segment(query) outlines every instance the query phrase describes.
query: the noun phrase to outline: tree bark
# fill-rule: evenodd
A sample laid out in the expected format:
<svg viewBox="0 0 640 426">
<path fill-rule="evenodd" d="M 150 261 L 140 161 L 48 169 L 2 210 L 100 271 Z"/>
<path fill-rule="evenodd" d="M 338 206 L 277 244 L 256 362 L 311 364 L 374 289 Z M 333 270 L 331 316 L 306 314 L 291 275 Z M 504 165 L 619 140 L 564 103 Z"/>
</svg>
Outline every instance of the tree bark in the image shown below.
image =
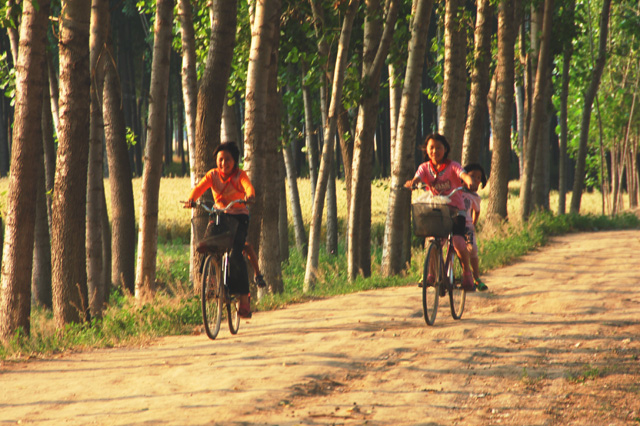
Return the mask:
<svg viewBox="0 0 640 426">
<path fill-rule="evenodd" d="M 508 183 L 511 146 L 511 123 L 514 95 L 514 44 L 516 32 L 515 23 L 514 0 L 502 0 L 498 6 L 498 60 L 496 70 L 496 95 L 495 110 L 493 122 L 493 147 L 489 198 L 487 206 L 487 217 L 507 218 Z"/>
<path fill-rule="evenodd" d="M 10 184 L 6 202 L 7 210 L 2 266 L 2 290 L 0 294 L 0 341 L 8 342 L 17 330 L 21 329 L 27 336 L 30 332 L 31 286 L 31 272 L 33 255 L 35 215 L 33 198 L 37 191 L 37 173 L 33 173 L 33 166 L 38 160 L 42 165 L 42 136 L 40 123 L 43 103 L 43 76 L 46 29 L 49 7 L 49 1 L 42 0 L 37 10 L 32 2 L 24 2 L 20 37 L 21 42 L 16 69 L 16 97 Z"/>
<path fill-rule="evenodd" d="M 270 57 L 267 68 L 263 71 L 268 74 L 266 124 L 266 137 L 263 141 L 264 145 L 264 165 L 271 165 L 277 169 L 271 173 L 265 173 L 262 186 L 263 190 L 263 200 L 265 208 L 262 213 L 261 236 L 260 248 L 269 248 L 259 250 L 259 266 L 273 293 L 282 293 L 284 289 L 281 264 L 281 250 L 285 249 L 280 244 L 280 209 L 270 206 L 267 200 L 279 200 L 284 183 L 284 169 L 281 155 L 278 151 L 280 147 L 281 109 L 280 94 L 278 90 L 278 48 L 280 37 L 280 4 L 278 0 L 269 11 L 268 20 L 269 34 L 265 40 L 270 46 Z"/>
<path fill-rule="evenodd" d="M 599 46 L 598 55 L 594 67 L 592 71 L 589 85 L 584 95 L 583 108 L 580 130 L 578 155 L 576 160 L 576 164 L 571 202 L 570 212 L 578 214 L 580 211 L 581 199 L 584 188 L 584 183 L 586 164 L 587 149 L 592 106 L 599 87 L 602 75 L 607 58 L 607 44 L 611 4 L 611 0 L 603 0 L 602 10 L 600 15 Z"/>
<path fill-rule="evenodd" d="M 491 43 L 493 20 L 493 7 L 490 0 L 478 0 L 477 13 L 474 41 L 475 39 L 474 65 L 471 77 L 471 91 L 463 142 L 462 165 L 478 162 L 483 139 L 487 110 L 487 97 L 490 83 Z"/>
<path fill-rule="evenodd" d="M 363 64 L 362 77 L 364 93 L 359 104 L 352 169 L 352 191 L 348 218 L 347 259 L 349 279 L 353 281 L 360 272 L 366 277 L 370 274 L 370 227 L 371 219 L 370 215 L 371 203 L 370 197 L 373 138 L 376 125 L 379 104 L 380 74 L 389 49 L 396 20 L 398 4 L 395 0 L 387 2 L 386 22 L 382 21 L 383 9 L 380 1 L 368 2 L 364 29 Z"/>
<path fill-rule="evenodd" d="M 337 124 L 337 116 L 342 99 L 342 91 L 348 55 L 348 51 L 353 23 L 358 8 L 359 0 L 351 0 L 343 20 L 333 74 L 330 104 L 327 113 L 327 120 L 324 124 L 325 128 L 323 133 L 325 140 L 317 185 L 313 202 L 309 238 L 309 248 L 307 256 L 303 291 L 308 292 L 313 289 L 317 280 L 322 214 L 324 206 L 326 186 L 328 181 L 330 168 L 333 156 Z"/>
<path fill-rule="evenodd" d="M 563 63 L 562 78 L 560 100 L 560 131 L 558 193 L 559 191 L 558 206 L 558 214 L 565 214 L 566 208 L 567 178 L 568 159 L 567 154 L 568 126 L 568 103 L 570 75 L 570 67 L 573 50 L 573 46 L 572 39 L 568 39 L 563 44 Z M 575 5 L 575 0 L 571 0 L 567 2 L 567 24 L 573 27 L 574 23 Z"/>
<path fill-rule="evenodd" d="M 465 118 L 464 109 L 464 103 L 466 99 L 466 35 L 464 27 L 461 23 L 463 16 L 461 12 L 464 8 L 460 0 L 447 0 L 446 5 L 444 32 L 445 45 L 444 58 L 444 81 L 442 92 L 441 112 L 439 128 L 441 134 L 445 135 L 451 146 L 450 159 L 460 161 L 461 157 Z"/>
<path fill-rule="evenodd" d="M 401 187 L 413 175 L 414 165 L 413 159 L 418 120 L 421 80 L 428 39 L 427 35 L 433 4 L 433 0 L 414 0 L 415 10 L 411 31 L 411 38 L 409 44 L 409 53 L 399 109 L 397 130 L 393 131 L 396 137 L 393 143 L 391 179 L 387 215 L 385 226 L 381 271 L 383 276 L 390 276 L 399 273 L 405 266 L 404 243 L 410 223 L 409 213 L 411 196 L 410 192 Z"/>
<path fill-rule="evenodd" d="M 172 37 L 173 0 L 158 0 L 154 30 L 154 42 L 151 79 L 149 99 L 149 111 L 144 166 L 142 180 L 142 196 L 139 220 L 138 252 L 136 272 L 135 293 L 136 299 L 140 301 L 154 294 L 156 287 L 156 267 L 158 224 L 159 189 L 162 170 L 162 157 L 165 138 L 168 88 L 171 43 Z"/>
<path fill-rule="evenodd" d="M 57 329 L 63 330 L 65 325 L 89 318 L 85 243 L 86 203 L 90 98 L 90 68 L 88 50 L 90 25 L 91 3 L 83 0 L 69 0 L 60 18 L 59 48 L 60 56 L 59 142 L 58 146 L 52 212 L 52 278 L 54 317 Z"/>
<path fill-rule="evenodd" d="M 182 83 L 182 88 L 185 111 L 185 118 L 189 151 L 189 159 L 191 183 L 192 188 L 196 183 L 195 160 L 196 146 L 195 141 L 198 92 L 198 85 L 196 69 L 197 64 L 196 59 L 195 34 L 193 22 L 193 15 L 192 6 L 190 0 L 179 0 L 178 7 L 178 12 L 180 23 L 180 30 L 182 46 L 182 67 L 181 71 Z"/>
<path fill-rule="evenodd" d="M 525 146 L 524 172 L 521 181 L 522 181 L 520 193 L 521 209 L 521 216 L 523 220 L 527 220 L 533 208 L 532 195 L 532 185 L 535 167 L 536 153 L 537 145 L 540 139 L 540 130 L 542 126 L 542 121 L 545 115 L 544 110 L 547 106 L 545 94 L 547 82 L 547 69 L 549 65 L 550 48 L 552 29 L 553 7 L 553 0 L 545 0 L 544 5 L 542 34 L 540 42 L 540 48 L 538 58 L 532 109 L 531 120 Z"/>
<path fill-rule="evenodd" d="M 123 288 L 131 294 L 135 293 L 135 238 L 136 234 L 134 198 L 131 179 L 132 174 L 126 138 L 126 130 L 120 82 L 114 63 L 111 59 L 106 65 L 103 93 L 103 116 L 109 175 L 112 231 L 111 244 L 112 257 L 111 268 L 111 276 L 114 286 Z"/>
<path fill-rule="evenodd" d="M 103 269 L 109 266 L 103 264 L 102 248 L 103 244 L 102 233 L 102 210 L 104 194 L 103 159 L 103 146 L 104 124 L 102 118 L 102 109 L 100 104 L 104 79 L 104 64 L 106 60 L 106 51 L 104 47 L 106 42 L 109 25 L 109 6 L 107 0 L 92 0 L 90 43 L 91 97 L 90 114 L 88 178 L 87 189 L 86 252 L 87 260 L 87 281 L 91 313 L 93 317 L 101 317 L 103 307 L 106 302 L 107 283 L 103 282 Z"/>
</svg>

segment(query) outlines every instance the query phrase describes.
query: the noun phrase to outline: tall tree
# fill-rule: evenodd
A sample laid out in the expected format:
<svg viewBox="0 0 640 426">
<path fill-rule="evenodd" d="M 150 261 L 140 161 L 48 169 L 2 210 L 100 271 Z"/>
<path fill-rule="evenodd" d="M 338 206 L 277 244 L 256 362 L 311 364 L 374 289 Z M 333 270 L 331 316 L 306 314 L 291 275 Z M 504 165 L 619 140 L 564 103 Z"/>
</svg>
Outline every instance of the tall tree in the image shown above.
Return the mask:
<svg viewBox="0 0 640 426">
<path fill-rule="evenodd" d="M 144 166 L 142 180 L 142 197 L 139 221 L 138 256 L 136 271 L 135 294 L 138 299 L 152 295 L 155 291 L 158 220 L 159 188 L 162 171 L 162 157 L 165 138 L 168 88 L 170 56 L 172 38 L 173 0 L 158 0 L 154 30 L 154 41 L 147 130 Z"/>
<path fill-rule="evenodd" d="M 568 107 L 569 85 L 571 75 L 570 70 L 571 59 L 573 54 L 573 42 L 575 10 L 575 0 L 569 0 L 566 4 L 566 9 L 565 13 L 566 25 L 570 28 L 569 33 L 572 36 L 563 38 L 563 45 L 562 78 L 560 100 L 560 139 L 559 154 L 558 191 L 559 195 L 558 202 L 558 214 L 564 214 L 566 210 L 567 174 L 567 151 L 568 129 Z"/>
<path fill-rule="evenodd" d="M 327 120 L 324 124 L 325 128 L 323 132 L 325 139 L 318 180 L 313 200 L 309 238 L 309 243 L 304 283 L 304 291 L 307 292 L 313 289 L 317 280 L 317 270 L 318 266 L 321 230 L 322 214 L 324 206 L 326 186 L 328 181 L 331 164 L 333 157 L 339 107 L 342 101 L 342 93 L 352 28 L 359 3 L 359 0 L 351 0 L 343 20 L 333 73 L 330 103 L 327 113 Z"/>
<path fill-rule="evenodd" d="M 260 239 L 263 214 L 267 201 L 266 192 L 274 188 L 267 188 L 265 184 L 266 168 L 265 155 L 267 147 L 267 116 L 269 77 L 268 69 L 271 58 L 271 53 L 274 28 L 274 22 L 271 18 L 280 8 L 280 0 L 265 0 L 256 3 L 252 23 L 252 29 L 246 87 L 245 128 L 245 167 L 256 191 L 255 203 L 250 209 L 252 215 L 249 228 L 248 238 L 252 245 L 260 251 Z M 279 196 L 275 192 L 274 197 Z"/>
<path fill-rule="evenodd" d="M 358 113 L 355 136 L 354 154 L 352 168 L 352 190 L 348 217 L 347 254 L 348 274 L 351 281 L 361 272 L 364 276 L 370 276 L 371 248 L 370 230 L 371 226 L 371 177 L 374 137 L 378 114 L 381 71 L 389 51 L 398 11 L 398 1 L 388 0 L 384 8 L 381 1 L 371 1 L 367 3 L 364 30 L 364 41 L 362 59 L 362 94 L 358 107 Z M 386 10 L 386 20 L 382 19 Z"/>
<path fill-rule="evenodd" d="M 538 58 L 532 107 L 531 120 L 525 146 L 524 172 L 522 177 L 522 181 L 520 194 L 521 208 L 521 216 L 525 221 L 530 214 L 533 207 L 532 196 L 532 185 L 535 167 L 537 145 L 541 136 L 542 121 L 546 115 L 545 110 L 547 106 L 546 88 L 549 82 L 547 73 L 550 65 L 550 57 L 553 11 L 553 0 L 545 0 L 544 4 L 542 34 L 541 39 L 539 44 L 540 48 Z"/>
<path fill-rule="evenodd" d="M 456 161 L 460 161 L 463 141 L 465 117 L 466 87 L 466 30 L 463 24 L 464 14 L 464 6 L 462 0 L 447 0 L 446 5 L 444 31 L 444 81 L 442 91 L 442 98 L 439 130 L 448 140 L 451 146 L 450 158 Z"/>
<path fill-rule="evenodd" d="M 591 113 L 594 100 L 597 94 L 607 57 L 607 43 L 609 27 L 609 21 L 611 5 L 611 0 L 603 0 L 602 8 L 600 16 L 599 43 L 597 58 L 591 73 L 589 84 L 584 94 L 582 118 L 581 119 L 579 141 L 579 147 L 576 164 L 570 211 L 577 214 L 580 210 L 581 199 L 584 186 L 584 181 L 586 166 L 586 161 Z"/>
<path fill-rule="evenodd" d="M 91 91 L 89 142 L 88 180 L 87 189 L 87 221 L 86 225 L 87 281 L 89 296 L 89 303 L 92 316 L 101 317 L 103 305 L 106 301 L 107 283 L 103 282 L 103 269 L 111 265 L 103 265 L 102 249 L 103 241 L 101 222 L 104 193 L 103 162 L 103 145 L 104 125 L 102 115 L 101 101 L 104 76 L 104 64 L 107 59 L 105 47 L 109 22 L 108 18 L 109 10 L 108 0 L 92 0 L 91 25 L 89 46 L 90 52 Z"/>
<path fill-rule="evenodd" d="M 490 84 L 491 40 L 494 14 L 491 0 L 478 0 L 477 5 L 477 11 L 474 38 L 474 62 L 471 77 L 471 84 L 469 104 L 463 142 L 462 165 L 478 162 L 482 142 L 485 131 L 487 108 L 487 97 Z"/>
<path fill-rule="evenodd" d="M 84 0 L 69 0 L 61 10 L 59 40 L 60 64 L 59 134 L 52 211 L 52 278 L 54 317 L 56 325 L 59 329 L 63 329 L 65 324 L 79 321 L 88 317 L 88 299 L 85 242 L 85 233 L 77 231 L 84 228 L 86 221 L 86 201 L 90 96 L 89 38 L 91 3 Z"/>
<path fill-rule="evenodd" d="M 516 34 L 515 21 L 516 0 L 501 0 L 498 6 L 498 51 L 497 66 L 495 71 L 496 85 L 495 111 L 493 115 L 492 125 L 493 129 L 493 149 L 491 167 L 490 191 L 487 209 L 487 215 L 504 219 L 507 217 L 508 182 L 511 145 L 511 121 L 514 98 L 514 43 Z"/>
<path fill-rule="evenodd" d="M 20 38 L 20 47 L 16 64 L 17 91 L 16 96 L 10 185 L 7 200 L 7 211 L 2 266 L 2 290 L 0 294 L 0 341 L 7 342 L 19 328 L 26 334 L 30 333 L 31 283 L 31 273 L 34 236 L 35 214 L 33 198 L 37 191 L 37 174 L 33 174 L 33 165 L 39 161 L 42 169 L 42 139 L 40 123 L 43 100 L 43 76 L 46 29 L 49 7 L 48 0 L 41 0 L 37 6 L 31 2 L 24 2 Z"/>
<path fill-rule="evenodd" d="M 197 183 L 196 179 L 195 162 L 196 145 L 195 143 L 198 91 L 198 85 L 196 67 L 196 56 L 195 35 L 193 19 L 193 8 L 190 0 L 179 0 L 178 7 L 178 13 L 180 24 L 180 29 L 182 49 L 182 67 L 181 71 L 182 83 L 182 88 L 185 110 L 187 138 L 189 149 L 189 158 L 191 183 L 193 187 Z"/>
<path fill-rule="evenodd" d="M 408 213 L 410 209 L 410 193 L 402 188 L 402 184 L 412 176 L 414 167 L 414 148 L 417 130 L 422 73 L 428 38 L 427 36 L 433 4 L 433 0 L 414 0 L 414 14 L 411 26 L 411 38 L 409 44 L 409 53 L 398 117 L 397 129 L 392 132 L 396 137 L 393 150 L 391 182 L 390 186 L 387 217 L 385 227 L 382 262 L 382 275 L 387 276 L 394 275 L 401 271 L 404 266 L 406 260 L 403 256 L 403 246 L 410 220 Z"/>
</svg>

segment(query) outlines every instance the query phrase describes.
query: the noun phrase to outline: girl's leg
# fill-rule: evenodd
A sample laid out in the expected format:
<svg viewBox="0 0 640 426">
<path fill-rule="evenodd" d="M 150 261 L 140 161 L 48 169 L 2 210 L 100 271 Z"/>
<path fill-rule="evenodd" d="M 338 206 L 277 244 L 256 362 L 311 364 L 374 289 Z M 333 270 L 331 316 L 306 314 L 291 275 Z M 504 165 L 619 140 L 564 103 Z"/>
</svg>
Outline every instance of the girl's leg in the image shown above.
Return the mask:
<svg viewBox="0 0 640 426">
<path fill-rule="evenodd" d="M 463 281 L 462 283 L 463 287 L 470 290 L 474 288 L 473 276 L 470 265 L 470 258 L 469 254 L 464 237 L 460 235 L 454 235 L 453 242 L 454 248 L 462 264 L 463 270 Z"/>
</svg>

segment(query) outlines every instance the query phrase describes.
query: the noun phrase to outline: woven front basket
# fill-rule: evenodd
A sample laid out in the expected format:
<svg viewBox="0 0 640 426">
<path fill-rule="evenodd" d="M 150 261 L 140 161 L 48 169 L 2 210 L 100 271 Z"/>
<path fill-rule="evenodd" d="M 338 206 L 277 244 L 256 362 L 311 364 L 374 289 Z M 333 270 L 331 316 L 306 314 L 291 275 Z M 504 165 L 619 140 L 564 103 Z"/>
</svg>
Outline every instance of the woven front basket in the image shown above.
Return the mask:
<svg viewBox="0 0 640 426">
<path fill-rule="evenodd" d="M 214 220 L 210 220 L 205 233 L 205 237 L 198 242 L 196 249 L 199 253 L 218 251 L 224 251 L 232 248 L 237 225 L 237 221 L 231 220 L 224 216 L 221 216 L 217 225 Z"/>
<path fill-rule="evenodd" d="M 438 237 L 443 238 L 448 236 L 452 230 L 453 224 L 449 208 L 445 205 L 439 205 L 428 203 L 418 203 L 412 204 L 413 227 L 414 235 L 421 237 Z"/>
</svg>

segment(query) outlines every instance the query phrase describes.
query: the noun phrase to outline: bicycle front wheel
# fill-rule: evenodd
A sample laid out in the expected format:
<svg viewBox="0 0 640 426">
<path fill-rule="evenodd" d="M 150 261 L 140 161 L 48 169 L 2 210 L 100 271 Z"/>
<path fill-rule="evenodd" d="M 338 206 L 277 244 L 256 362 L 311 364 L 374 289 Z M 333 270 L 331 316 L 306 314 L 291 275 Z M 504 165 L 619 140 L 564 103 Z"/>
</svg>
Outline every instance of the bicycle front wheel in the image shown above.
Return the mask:
<svg viewBox="0 0 640 426">
<path fill-rule="evenodd" d="M 454 319 L 459 320 L 462 316 L 464 310 L 466 298 L 466 290 L 463 289 L 462 284 L 462 276 L 463 270 L 461 261 L 456 252 L 453 251 L 449 267 L 447 284 L 449 288 L 449 294 L 451 314 Z"/>
<path fill-rule="evenodd" d="M 443 267 L 442 252 L 440 247 L 436 242 L 431 241 L 428 247 L 423 270 L 422 293 L 422 298 L 424 318 L 428 325 L 434 324 L 437 313 L 439 299 L 440 287 L 442 285 L 443 271 Z"/>
<path fill-rule="evenodd" d="M 201 296 L 203 322 L 207 336 L 211 339 L 215 339 L 219 331 L 221 322 L 222 312 L 222 307 L 224 295 L 221 271 L 219 259 L 210 254 L 205 259 L 202 277 Z"/>
</svg>

